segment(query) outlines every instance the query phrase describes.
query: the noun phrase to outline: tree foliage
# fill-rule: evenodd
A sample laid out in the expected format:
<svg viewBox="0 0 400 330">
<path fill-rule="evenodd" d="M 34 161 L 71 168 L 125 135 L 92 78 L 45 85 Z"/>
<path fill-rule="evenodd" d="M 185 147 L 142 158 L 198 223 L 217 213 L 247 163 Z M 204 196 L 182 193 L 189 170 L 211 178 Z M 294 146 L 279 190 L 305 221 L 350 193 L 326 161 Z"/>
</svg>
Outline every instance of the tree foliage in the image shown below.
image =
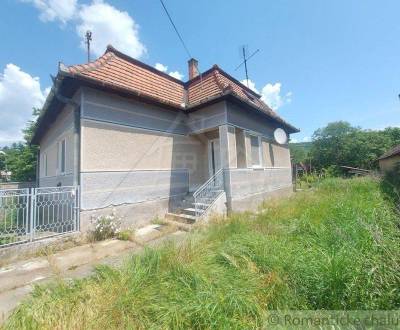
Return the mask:
<svg viewBox="0 0 400 330">
<path fill-rule="evenodd" d="M 381 131 L 367 130 L 362 130 L 361 128 L 352 126 L 348 123 L 343 121 L 329 123 L 326 127 L 316 130 L 313 135 L 313 141 L 310 153 L 314 167 L 320 169 L 332 166 L 349 166 L 367 169 L 376 169 L 378 166 L 378 159 L 382 154 L 395 145 L 400 143 L 400 128 L 387 128 Z"/>
<path fill-rule="evenodd" d="M 12 177 L 10 178 L 14 181 L 34 181 L 36 177 L 36 170 L 38 146 L 29 145 L 34 132 L 36 120 L 41 110 L 34 107 L 33 112 L 33 118 L 27 124 L 26 128 L 23 130 L 24 142 L 20 143 L 15 143 L 8 147 L 2 148 L 6 155 L 5 157 L 0 158 L 0 170 L 2 165 L 4 170 L 7 166 L 7 170 L 12 172 Z M 3 159 L 3 163 L 1 163 L 1 159 Z"/>
<path fill-rule="evenodd" d="M 292 158 L 295 163 L 303 163 L 309 160 L 309 153 L 311 146 L 311 142 L 304 142 L 302 143 L 291 143 L 289 144 L 290 152 Z"/>
</svg>

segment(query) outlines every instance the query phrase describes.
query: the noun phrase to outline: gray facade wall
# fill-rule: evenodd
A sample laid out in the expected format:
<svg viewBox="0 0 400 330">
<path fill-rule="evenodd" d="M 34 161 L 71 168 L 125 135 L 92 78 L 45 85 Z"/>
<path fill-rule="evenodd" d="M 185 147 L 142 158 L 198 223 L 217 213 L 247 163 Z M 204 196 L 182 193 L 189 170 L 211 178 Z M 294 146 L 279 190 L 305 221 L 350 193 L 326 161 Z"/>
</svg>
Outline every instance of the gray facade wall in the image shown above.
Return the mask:
<svg viewBox="0 0 400 330">
<path fill-rule="evenodd" d="M 270 122 L 262 115 L 242 109 L 234 104 L 227 102 L 227 119 L 228 127 L 235 127 L 235 135 L 229 135 L 229 168 L 225 168 L 225 174 L 226 189 L 228 193 L 228 203 L 233 211 L 240 211 L 253 208 L 257 203 L 261 203 L 263 199 L 267 198 L 275 194 L 288 195 L 292 190 L 292 176 L 290 156 L 288 145 L 279 145 L 274 141 L 273 136 L 274 131 L 278 126 Z M 251 159 L 252 155 L 251 151 L 250 134 L 259 138 L 260 151 L 259 155 L 260 163 L 257 167 L 253 167 Z M 236 145 L 236 150 L 232 150 L 234 145 Z M 234 158 L 237 161 L 235 166 Z"/>
<path fill-rule="evenodd" d="M 227 123 L 227 108 L 226 103 L 227 102 L 224 101 L 205 107 L 194 112 L 188 114 L 185 122 L 189 134 L 194 134 L 218 127 Z"/>
<path fill-rule="evenodd" d="M 180 112 L 163 108 L 157 106 L 129 100 L 110 94 L 90 89 L 84 89 L 84 106 L 82 110 L 82 118 L 95 120 L 98 122 L 112 123 L 130 127 L 140 128 L 183 135 L 187 133 L 187 128 L 185 124 L 185 115 Z"/>
<path fill-rule="evenodd" d="M 229 176 L 230 186 L 230 193 L 229 200 L 232 211 L 241 211 L 254 208 L 265 199 L 273 196 L 277 191 L 283 196 L 289 195 L 293 191 L 291 168 L 265 168 L 263 169 L 229 169 L 225 175 L 225 176 Z"/>
<path fill-rule="evenodd" d="M 125 99 L 89 89 L 84 89 L 83 96 L 81 138 L 81 183 L 83 219 L 86 219 L 88 214 L 93 214 L 93 210 L 107 210 L 115 206 L 122 212 L 130 210 L 127 222 L 134 225 L 153 218 L 161 212 L 162 216 L 174 207 L 175 200 L 180 199 L 188 192 L 190 186 L 203 183 L 205 179 L 205 163 L 204 156 L 207 150 L 207 143 L 200 136 L 188 135 L 188 129 L 185 123 L 187 117 L 182 113 Z M 149 206 L 146 213 L 145 205 Z"/>
<path fill-rule="evenodd" d="M 273 139 L 273 132 L 278 126 L 270 122 L 266 117 L 261 114 L 257 114 L 255 111 L 251 111 L 240 108 L 239 106 L 230 102 L 227 102 L 227 123 L 231 125 L 243 128 L 250 131 L 255 132 L 269 139 Z"/>
<path fill-rule="evenodd" d="M 40 142 L 40 150 L 39 155 L 40 159 L 39 174 L 39 187 L 53 187 L 58 185 L 67 186 L 73 185 L 74 176 L 76 171 L 74 167 L 74 159 L 77 155 L 74 155 L 74 108 L 70 105 L 66 105 L 50 128 L 43 137 Z M 59 143 L 65 139 L 66 143 L 66 160 L 65 173 L 61 173 L 59 162 Z M 73 98 L 75 102 L 80 102 L 80 94 L 78 91 Z M 47 162 L 47 176 L 46 173 L 46 160 Z"/>
<path fill-rule="evenodd" d="M 231 184 L 231 195 L 232 199 L 238 199 L 264 192 L 268 192 L 292 186 L 291 168 L 270 168 L 268 169 L 230 169 L 229 172 Z"/>
<path fill-rule="evenodd" d="M 264 118 L 224 101 L 188 114 L 138 102 L 95 90 L 84 88 L 75 98 L 81 102 L 80 169 L 82 228 L 88 228 L 91 216 L 110 213 L 114 207 L 125 215 L 127 223 L 134 225 L 141 224 L 157 216 L 162 216 L 173 208 L 176 200 L 180 199 L 189 191 L 190 187 L 198 187 L 208 179 L 208 139 L 220 138 L 221 163 L 225 169 L 227 199 L 234 209 L 240 199 L 242 206 L 246 205 L 244 199 L 265 194 L 275 190 L 288 189 L 291 185 L 291 173 L 289 152 L 287 146 L 279 146 L 271 142 L 275 127 Z M 48 158 L 48 176 L 43 176 L 44 169 L 42 161 L 40 168 L 40 186 L 72 185 L 74 176 L 73 131 L 73 110 L 68 105 L 41 141 L 41 155 L 45 152 Z M 261 146 L 262 167 L 258 169 L 250 168 L 248 132 L 260 136 Z M 67 171 L 62 177 L 57 170 L 58 157 L 57 142 L 64 138 L 67 142 Z M 236 141 L 240 135 L 240 142 Z"/>
</svg>

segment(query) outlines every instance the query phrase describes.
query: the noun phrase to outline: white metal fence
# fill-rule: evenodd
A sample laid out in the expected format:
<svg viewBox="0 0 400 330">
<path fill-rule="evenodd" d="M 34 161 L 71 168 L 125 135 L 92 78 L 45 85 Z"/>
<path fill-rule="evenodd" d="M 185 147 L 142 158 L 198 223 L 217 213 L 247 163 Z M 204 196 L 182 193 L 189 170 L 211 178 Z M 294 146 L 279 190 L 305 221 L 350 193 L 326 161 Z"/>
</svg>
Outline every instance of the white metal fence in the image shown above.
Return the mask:
<svg viewBox="0 0 400 330">
<path fill-rule="evenodd" d="M 41 188 L 19 189 L 0 190 L 0 248 L 6 246 L 32 241 L 40 239 L 72 232 L 79 230 L 79 187 L 52 187 L 50 188 Z"/>
</svg>

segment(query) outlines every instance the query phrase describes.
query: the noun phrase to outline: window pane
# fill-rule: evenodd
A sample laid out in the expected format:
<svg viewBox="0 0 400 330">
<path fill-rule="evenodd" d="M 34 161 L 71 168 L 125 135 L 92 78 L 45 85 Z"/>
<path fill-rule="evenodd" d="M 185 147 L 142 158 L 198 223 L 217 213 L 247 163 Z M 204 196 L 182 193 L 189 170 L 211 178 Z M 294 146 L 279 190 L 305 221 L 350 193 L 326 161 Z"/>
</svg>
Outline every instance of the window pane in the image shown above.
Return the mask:
<svg viewBox="0 0 400 330">
<path fill-rule="evenodd" d="M 251 155 L 252 165 L 255 166 L 260 165 L 260 158 L 259 145 L 259 141 L 258 137 L 254 136 L 250 136 L 251 144 Z"/>
</svg>

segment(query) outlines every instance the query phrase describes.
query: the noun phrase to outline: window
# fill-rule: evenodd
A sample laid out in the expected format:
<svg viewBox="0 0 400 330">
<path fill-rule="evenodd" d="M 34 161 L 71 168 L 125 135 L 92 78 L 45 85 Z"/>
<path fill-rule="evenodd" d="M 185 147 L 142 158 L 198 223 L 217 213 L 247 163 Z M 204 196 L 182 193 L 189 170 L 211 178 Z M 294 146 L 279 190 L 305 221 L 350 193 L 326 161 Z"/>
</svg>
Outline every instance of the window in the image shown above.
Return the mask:
<svg viewBox="0 0 400 330">
<path fill-rule="evenodd" d="M 43 172 L 44 176 L 48 176 L 48 168 L 47 155 L 45 152 L 43 155 Z"/>
<path fill-rule="evenodd" d="M 59 143 L 59 170 L 60 174 L 65 174 L 66 168 L 66 141 L 65 139 L 60 142 Z"/>
<path fill-rule="evenodd" d="M 259 137 L 250 135 L 251 149 L 251 163 L 253 167 L 260 167 L 261 165 L 260 148 L 260 144 Z"/>
</svg>

